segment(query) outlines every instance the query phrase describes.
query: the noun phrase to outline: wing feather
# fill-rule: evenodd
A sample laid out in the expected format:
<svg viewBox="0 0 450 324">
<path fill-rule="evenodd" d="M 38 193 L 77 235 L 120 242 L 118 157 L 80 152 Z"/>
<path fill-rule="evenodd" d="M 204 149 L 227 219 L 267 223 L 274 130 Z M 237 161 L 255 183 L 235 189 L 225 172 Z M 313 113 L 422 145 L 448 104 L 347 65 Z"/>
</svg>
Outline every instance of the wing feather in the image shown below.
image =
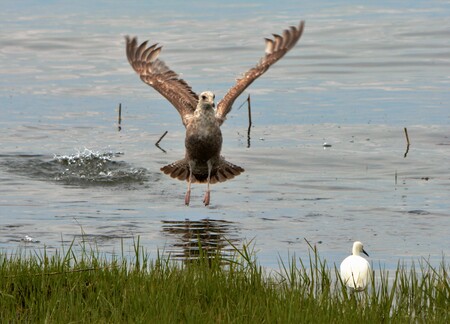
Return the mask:
<svg viewBox="0 0 450 324">
<path fill-rule="evenodd" d="M 274 41 L 270 39 L 266 38 L 265 39 L 266 43 L 266 47 L 265 52 L 267 54 L 269 54 L 273 52 L 274 45 Z"/>
<path fill-rule="evenodd" d="M 280 49 L 280 44 L 281 46 L 283 42 L 283 38 L 279 35 L 277 34 L 273 34 L 273 36 L 275 41 L 274 50 L 277 51 Z"/>
<path fill-rule="evenodd" d="M 236 83 L 218 104 L 217 108 L 216 117 L 220 124 L 224 122 L 227 114 L 231 111 L 233 103 L 242 92 L 255 80 L 269 69 L 269 67 L 275 63 L 285 55 L 289 50 L 293 48 L 300 38 L 303 32 L 304 26 L 304 21 L 301 21 L 298 27 L 291 27 L 283 32 L 283 36 L 273 34 L 274 40 L 266 38 L 265 41 L 266 42 L 265 55 L 254 68 L 252 68 L 245 73 L 242 78 L 238 79 Z"/>
<path fill-rule="evenodd" d="M 151 86 L 162 95 L 176 108 L 180 115 L 185 126 L 187 122 L 192 115 L 197 105 L 198 100 L 198 96 L 187 83 L 176 74 L 176 73 L 166 66 L 164 62 L 157 58 L 163 48 L 157 44 L 147 47 L 148 40 L 138 46 L 137 37 L 131 38 L 126 35 L 126 52 L 129 63 L 139 75 L 142 81 Z"/>
<path fill-rule="evenodd" d="M 283 40 L 282 47 L 285 47 L 290 44 L 291 36 L 291 31 L 289 30 L 285 30 L 284 29 L 282 38 Z"/>
</svg>

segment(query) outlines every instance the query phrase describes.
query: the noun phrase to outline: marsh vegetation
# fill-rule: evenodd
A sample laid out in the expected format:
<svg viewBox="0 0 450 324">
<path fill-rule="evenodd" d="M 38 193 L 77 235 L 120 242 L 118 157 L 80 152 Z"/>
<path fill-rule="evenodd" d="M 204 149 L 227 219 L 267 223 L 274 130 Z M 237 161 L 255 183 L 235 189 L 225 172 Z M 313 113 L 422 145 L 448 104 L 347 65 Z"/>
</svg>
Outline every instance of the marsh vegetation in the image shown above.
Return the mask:
<svg viewBox="0 0 450 324">
<path fill-rule="evenodd" d="M 370 287 L 363 292 L 353 293 L 344 286 L 339 278 L 337 269 L 321 259 L 315 247 L 311 246 L 309 257 L 305 260 L 293 257 L 287 262 L 280 261 L 278 271 L 270 271 L 260 266 L 251 244 L 236 248 L 233 256 L 202 254 L 191 262 L 176 261 L 161 255 L 151 258 L 137 240 L 134 244 L 134 253 L 132 257 L 101 255 L 93 248 L 85 248 L 80 252 L 73 247 L 51 255 L 44 253 L 32 254 L 19 251 L 11 255 L 0 254 L 0 297 L 2 322 L 154 322 L 162 323 L 173 322 L 236 323 L 363 322 L 379 323 L 388 321 L 401 322 L 449 322 L 449 266 L 443 261 L 436 269 L 425 261 L 409 267 L 399 264 L 395 273 L 375 269 L 375 279 Z"/>
</svg>

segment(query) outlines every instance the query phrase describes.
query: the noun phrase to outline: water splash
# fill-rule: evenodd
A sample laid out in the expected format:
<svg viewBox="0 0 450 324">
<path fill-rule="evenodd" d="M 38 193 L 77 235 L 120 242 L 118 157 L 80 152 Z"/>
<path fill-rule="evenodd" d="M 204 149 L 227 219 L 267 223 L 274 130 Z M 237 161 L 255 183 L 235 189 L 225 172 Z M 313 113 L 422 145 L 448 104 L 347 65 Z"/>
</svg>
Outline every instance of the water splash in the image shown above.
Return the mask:
<svg viewBox="0 0 450 324">
<path fill-rule="evenodd" d="M 125 155 L 121 152 L 97 152 L 86 148 L 82 151 L 78 151 L 74 154 L 70 155 L 61 155 L 55 154 L 51 159 L 42 155 L 14 155 L 2 156 L 6 160 L 0 159 L 0 164 L 5 165 L 8 171 L 35 179 L 46 181 L 53 181 L 67 185 L 86 186 L 108 186 L 123 185 L 130 186 L 141 185 L 149 180 L 149 175 L 146 169 L 142 168 L 136 168 L 123 161 L 116 161 L 114 158 Z"/>
</svg>

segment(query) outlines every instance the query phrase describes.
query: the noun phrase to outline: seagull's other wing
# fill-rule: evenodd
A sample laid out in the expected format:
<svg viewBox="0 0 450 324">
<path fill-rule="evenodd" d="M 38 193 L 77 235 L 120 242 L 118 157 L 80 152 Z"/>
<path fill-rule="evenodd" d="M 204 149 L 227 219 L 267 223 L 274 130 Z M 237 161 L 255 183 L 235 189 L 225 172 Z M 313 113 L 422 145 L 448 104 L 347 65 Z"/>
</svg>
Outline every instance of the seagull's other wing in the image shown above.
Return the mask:
<svg viewBox="0 0 450 324">
<path fill-rule="evenodd" d="M 137 37 L 131 38 L 126 35 L 126 52 L 129 63 L 139 75 L 143 82 L 151 86 L 168 100 L 177 110 L 181 116 L 183 124 L 186 126 L 189 117 L 192 116 L 198 101 L 198 96 L 187 83 L 176 74 L 176 73 L 166 66 L 164 62 L 157 58 L 162 48 L 157 44 L 147 47 L 147 40 L 138 46 Z"/>
<path fill-rule="evenodd" d="M 291 27 L 283 32 L 282 36 L 273 33 L 274 40 L 265 38 L 266 44 L 265 55 L 256 66 L 245 73 L 242 78 L 238 79 L 236 83 L 218 104 L 217 108 L 216 117 L 220 124 L 221 124 L 225 121 L 227 113 L 231 112 L 232 105 L 237 98 L 251 83 L 268 70 L 271 65 L 272 65 L 284 56 L 289 50 L 293 48 L 303 33 L 304 25 L 304 21 L 301 21 L 298 27 Z"/>
</svg>

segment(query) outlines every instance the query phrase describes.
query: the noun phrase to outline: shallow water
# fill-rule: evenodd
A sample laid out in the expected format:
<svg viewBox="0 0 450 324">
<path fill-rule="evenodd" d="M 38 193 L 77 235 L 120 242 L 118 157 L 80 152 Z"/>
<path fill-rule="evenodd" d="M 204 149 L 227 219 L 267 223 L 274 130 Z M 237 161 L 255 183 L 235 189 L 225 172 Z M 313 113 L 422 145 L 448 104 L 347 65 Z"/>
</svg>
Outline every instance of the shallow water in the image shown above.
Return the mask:
<svg viewBox="0 0 450 324">
<path fill-rule="evenodd" d="M 450 24 L 447 19 L 450 9 L 442 3 L 408 3 L 408 9 L 385 2 L 374 6 L 344 5 L 330 1 L 301 7 L 292 1 L 277 5 L 262 3 L 230 4 L 216 7 L 205 2 L 188 8 L 181 2 L 176 10 L 165 4 L 150 7 L 135 2 L 125 8 L 118 4 L 99 7 L 93 4 L 56 6 L 49 2 L 37 7 L 30 3 L 8 4 L 0 16 L 3 25 L 0 31 L 1 114 L 0 125 L 0 249 L 13 253 L 19 246 L 31 249 L 58 248 L 85 234 L 83 238 L 108 254 L 121 252 L 122 241 L 131 254 L 133 241 L 139 236 L 141 245 L 155 256 L 158 249 L 182 257 L 201 237 L 192 224 L 199 226 L 210 244 L 227 244 L 217 239 L 219 232 L 233 242 L 253 241 L 261 264 L 277 269 L 279 258 L 287 258 L 287 253 L 307 257 L 306 239 L 316 245 L 330 264 L 338 263 L 350 252 L 352 241 L 362 240 L 375 266 L 379 263 L 389 269 L 395 268 L 398 260 L 425 258 L 436 264 L 449 253 L 450 133 L 449 85 L 450 71 Z M 306 19 L 306 30 L 297 47 L 247 90 L 252 97 L 253 128 L 248 146 L 246 107 L 237 109 L 247 96 L 240 97 L 223 128 L 225 157 L 247 170 L 233 181 L 212 186 L 212 207 L 201 206 L 204 186 L 193 186 L 191 207 L 182 206 L 186 185 L 160 174 L 159 167 L 183 157 L 183 131 L 178 114 L 165 100 L 138 79 L 125 60 L 123 35 L 130 34 L 165 45 L 161 58 L 197 90 L 212 89 L 220 99 L 238 75 L 256 63 L 264 48 L 262 38 Z M 122 131 L 117 131 L 117 106 L 122 103 Z M 406 157 L 405 126 L 412 144 Z M 168 130 L 160 145 L 167 153 L 152 145 Z M 35 240 L 24 242 L 25 235 Z"/>
</svg>

